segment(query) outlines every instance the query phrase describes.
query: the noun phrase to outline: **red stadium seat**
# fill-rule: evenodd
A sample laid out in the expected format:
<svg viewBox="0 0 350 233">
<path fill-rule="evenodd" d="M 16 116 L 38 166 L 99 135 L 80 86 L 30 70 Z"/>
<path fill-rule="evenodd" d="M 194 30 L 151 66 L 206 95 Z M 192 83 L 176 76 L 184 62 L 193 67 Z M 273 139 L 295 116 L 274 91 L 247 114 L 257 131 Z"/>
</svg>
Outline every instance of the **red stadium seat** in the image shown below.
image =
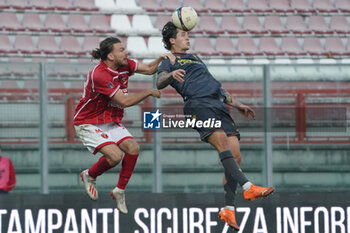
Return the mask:
<svg viewBox="0 0 350 233">
<path fill-rule="evenodd" d="M 31 5 L 37 10 L 42 10 L 51 11 L 55 9 L 50 3 L 50 1 L 46 0 L 30 0 L 30 5 Z"/>
<path fill-rule="evenodd" d="M 319 34 L 329 34 L 333 33 L 333 31 L 329 29 L 328 25 L 327 25 L 325 20 L 323 16 L 310 16 L 309 19 L 309 29 L 313 31 L 314 33 Z"/>
<path fill-rule="evenodd" d="M 74 0 L 73 3 L 73 7 L 77 8 L 81 11 L 98 11 L 99 9 L 99 8 L 95 6 L 94 1 L 95 0 Z"/>
<path fill-rule="evenodd" d="M 155 26 L 157 29 L 162 30 L 163 26 L 169 21 L 171 21 L 171 16 L 169 15 L 158 15 L 156 19 Z"/>
<path fill-rule="evenodd" d="M 255 12 L 272 12 L 272 8 L 269 7 L 268 4 L 267 0 L 248 0 L 248 4 L 247 4 L 249 9 L 251 9 Z"/>
<path fill-rule="evenodd" d="M 8 35 L 0 35 L 0 53 L 3 54 L 16 54 L 17 52 L 12 45 L 8 37 Z"/>
<path fill-rule="evenodd" d="M 327 37 L 325 41 L 325 49 L 330 55 L 334 56 L 338 56 L 345 55 L 345 49 L 342 41 L 341 38 L 337 37 Z"/>
<path fill-rule="evenodd" d="M 7 1 L 7 2 L 10 6 L 16 10 L 28 10 L 32 8 L 28 3 L 26 0 L 10 0 L 12 1 Z"/>
<path fill-rule="evenodd" d="M 84 49 L 82 50 L 88 53 L 91 53 L 91 51 L 99 47 L 100 41 L 100 39 L 99 38 L 94 36 L 95 37 L 84 37 L 82 49 Z"/>
<path fill-rule="evenodd" d="M 337 12 L 337 9 L 333 7 L 333 6 L 330 0 L 313 0 L 313 8 L 314 8 L 319 12 L 323 12 L 321 13 L 326 12 L 330 13 L 333 12 Z"/>
<path fill-rule="evenodd" d="M 279 34 L 288 33 L 288 31 L 283 25 L 279 16 L 266 16 L 264 22 L 264 28 L 272 34 Z"/>
<path fill-rule="evenodd" d="M 297 12 L 302 13 L 311 13 L 315 12 L 315 9 L 311 7 L 308 0 L 291 0 L 291 7 L 297 11 Z"/>
<path fill-rule="evenodd" d="M 278 48 L 278 47 L 276 42 L 274 38 L 268 37 L 262 37 L 264 38 L 260 38 L 260 41 L 259 50 L 263 52 L 268 56 L 281 56 L 285 54 Z"/>
<path fill-rule="evenodd" d="M 260 22 L 258 17 L 256 16 L 245 16 L 243 20 L 242 27 L 244 29 L 248 31 L 249 33 L 254 34 L 263 34 L 267 33 L 267 30 L 263 29 L 263 28 Z"/>
<path fill-rule="evenodd" d="M 214 50 L 213 46 L 212 46 L 210 41 L 209 38 L 205 37 L 196 37 L 194 43 L 194 52 L 197 53 L 197 52 L 202 56 L 218 56 L 219 54 L 218 52 Z"/>
<path fill-rule="evenodd" d="M 172 12 L 176 9 L 181 5 L 180 2 L 181 1 L 171 0 L 161 0 L 161 7 L 165 10 L 171 12 Z"/>
<path fill-rule="evenodd" d="M 72 36 L 64 36 L 60 38 L 62 39 L 61 40 L 60 47 L 66 54 L 71 55 L 84 55 L 85 53 L 81 48 L 76 37 Z"/>
<path fill-rule="evenodd" d="M 193 32 L 195 33 L 197 32 L 211 34 L 220 34 L 224 33 L 224 30 L 221 29 L 218 24 L 216 20 L 213 16 L 201 16 L 198 24 L 195 28 Z"/>
<path fill-rule="evenodd" d="M 67 23 L 67 27 L 71 30 L 78 33 L 92 33 L 93 31 L 88 25 L 85 20 L 84 15 L 76 14 L 70 14 L 68 17 Z"/>
<path fill-rule="evenodd" d="M 348 22 L 345 16 L 341 15 L 336 15 L 338 16 L 333 16 L 331 17 L 330 26 L 331 30 L 335 31 L 337 33 L 341 34 L 345 34 L 350 33 L 350 27 Z"/>
<path fill-rule="evenodd" d="M 17 18 L 15 13 L 5 12 L 1 12 L 0 15 L 0 28 L 1 30 L 10 31 L 23 31 L 25 30 L 20 24 Z"/>
<path fill-rule="evenodd" d="M 35 32 L 47 32 L 48 30 L 42 23 L 38 14 L 36 13 L 24 13 L 23 15 L 22 24 L 25 29 Z"/>
<path fill-rule="evenodd" d="M 51 3 L 51 4 L 56 10 L 67 11 L 71 11 L 75 10 L 75 7 L 71 5 L 70 0 L 52 0 Z"/>
<path fill-rule="evenodd" d="M 91 15 L 90 18 L 90 29 L 91 29 L 98 33 L 115 33 L 115 30 L 111 28 L 109 21 L 107 17 L 108 16 L 102 15 Z"/>
<path fill-rule="evenodd" d="M 348 13 L 350 12 L 350 2 L 347 0 L 335 0 L 335 7 L 341 11 L 341 12 Z"/>
<path fill-rule="evenodd" d="M 231 38 L 225 37 L 217 37 L 215 46 L 215 50 L 221 54 L 219 55 L 226 56 L 239 56 L 240 54 L 240 53 L 234 46 Z"/>
<path fill-rule="evenodd" d="M 293 9 L 291 8 L 288 0 L 270 0 L 269 5 L 270 3 L 270 8 L 274 10 L 275 12 L 280 13 L 289 13 L 293 12 Z"/>
<path fill-rule="evenodd" d="M 70 29 L 68 29 L 63 20 L 62 16 L 58 14 L 48 14 L 46 15 L 45 24 L 46 26 L 50 31 L 55 32 L 70 32 Z"/>
<path fill-rule="evenodd" d="M 303 45 L 304 51 L 308 52 L 311 56 L 323 56 L 327 55 L 327 53 L 322 46 L 322 45 L 319 38 L 313 37 L 306 37 L 308 38 L 304 38 L 304 47 Z"/>
<path fill-rule="evenodd" d="M 200 13 L 205 12 L 209 11 L 207 10 L 209 9 L 204 8 L 200 0 L 183 0 L 183 1 L 182 5 L 185 6 L 190 6 L 196 10 L 196 12 Z"/>
<path fill-rule="evenodd" d="M 161 12 L 165 10 L 159 5 L 157 0 L 140 0 L 139 3 L 140 6 L 144 9 L 149 12 Z"/>
<path fill-rule="evenodd" d="M 58 46 L 54 36 L 39 36 L 38 39 L 38 49 L 42 51 L 45 54 L 62 54 L 64 53 Z"/>
<path fill-rule="evenodd" d="M 208 9 L 209 11 L 214 13 L 217 12 L 223 13 L 228 12 L 229 12 L 229 8 L 226 8 L 221 0 L 206 0 L 204 4 L 204 7 Z"/>
<path fill-rule="evenodd" d="M 247 8 L 243 0 L 226 0 L 226 7 L 228 10 L 229 8 L 231 12 L 240 13 L 245 13 L 250 12 L 250 9 Z"/>
<path fill-rule="evenodd" d="M 7 4 L 6 0 L 0 0 L 0 9 L 7 9 L 11 7 L 9 6 L 11 5 Z"/>
<path fill-rule="evenodd" d="M 293 37 L 283 37 L 281 40 L 281 49 L 282 51 L 287 53 L 290 56 L 303 56 L 307 55 L 307 53 L 301 49 L 301 48 L 298 42 L 297 38 Z"/>
<path fill-rule="evenodd" d="M 34 44 L 31 36 L 25 35 L 17 35 L 15 39 L 15 41 L 14 45 L 15 49 L 19 51 L 23 54 L 40 54 L 40 51 L 36 48 Z"/>
<path fill-rule="evenodd" d="M 241 34 L 246 33 L 246 30 L 243 29 L 239 23 L 236 17 L 234 16 L 229 16 L 225 15 L 222 17 L 222 21 L 221 23 L 222 29 L 226 32 L 230 34 Z"/>
<path fill-rule="evenodd" d="M 301 16 L 297 16 L 291 15 L 287 17 L 286 26 L 286 28 L 294 34 L 310 34 L 311 32 L 312 31 L 308 30 L 302 17 Z"/>
<path fill-rule="evenodd" d="M 238 45 L 238 51 L 242 52 L 244 56 L 260 56 L 264 54 L 256 48 L 253 38 L 249 37 L 240 37 L 239 39 L 238 37 L 238 42 L 237 47 Z"/>
</svg>

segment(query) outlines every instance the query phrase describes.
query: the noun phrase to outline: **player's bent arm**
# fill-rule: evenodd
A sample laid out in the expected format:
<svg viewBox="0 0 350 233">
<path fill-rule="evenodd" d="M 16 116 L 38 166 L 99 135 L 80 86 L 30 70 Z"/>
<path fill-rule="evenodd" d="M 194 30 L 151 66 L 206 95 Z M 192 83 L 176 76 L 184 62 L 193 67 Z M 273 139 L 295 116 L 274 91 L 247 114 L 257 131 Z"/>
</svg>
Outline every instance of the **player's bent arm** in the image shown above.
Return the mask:
<svg viewBox="0 0 350 233">
<path fill-rule="evenodd" d="M 224 102 L 229 105 L 234 107 L 239 108 L 239 104 L 240 105 L 242 104 L 232 96 L 226 89 L 222 89 L 224 94 L 225 94 L 225 98 Z"/>
<path fill-rule="evenodd" d="M 145 90 L 140 92 L 136 94 L 130 95 L 126 95 L 120 90 L 118 90 L 114 96 L 112 98 L 113 100 L 124 108 L 132 106 L 137 104 L 143 100 L 150 96 L 153 96 L 159 98 L 160 96 L 160 91 L 156 89 L 152 89 L 150 90 Z"/>
<path fill-rule="evenodd" d="M 164 88 L 169 85 L 172 81 L 173 80 L 172 73 L 162 72 L 158 74 L 156 84 L 158 90 L 159 88 L 159 90 Z"/>
</svg>

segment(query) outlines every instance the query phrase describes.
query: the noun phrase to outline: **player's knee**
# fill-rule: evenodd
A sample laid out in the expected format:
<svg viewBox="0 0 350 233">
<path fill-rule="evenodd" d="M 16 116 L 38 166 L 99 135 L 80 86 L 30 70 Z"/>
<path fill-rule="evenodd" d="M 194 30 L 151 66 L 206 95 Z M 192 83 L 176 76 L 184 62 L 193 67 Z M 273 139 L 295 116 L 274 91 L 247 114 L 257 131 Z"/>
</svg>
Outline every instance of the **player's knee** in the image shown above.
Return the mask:
<svg viewBox="0 0 350 233">
<path fill-rule="evenodd" d="M 109 162 L 111 166 L 116 166 L 121 161 L 122 157 L 122 152 L 120 151 L 115 151 L 111 153 L 109 157 L 108 162 Z"/>
<path fill-rule="evenodd" d="M 134 140 L 132 141 L 131 142 L 127 144 L 125 152 L 129 154 L 130 154 L 134 155 L 139 154 L 140 149 L 139 144 L 135 141 Z"/>
</svg>

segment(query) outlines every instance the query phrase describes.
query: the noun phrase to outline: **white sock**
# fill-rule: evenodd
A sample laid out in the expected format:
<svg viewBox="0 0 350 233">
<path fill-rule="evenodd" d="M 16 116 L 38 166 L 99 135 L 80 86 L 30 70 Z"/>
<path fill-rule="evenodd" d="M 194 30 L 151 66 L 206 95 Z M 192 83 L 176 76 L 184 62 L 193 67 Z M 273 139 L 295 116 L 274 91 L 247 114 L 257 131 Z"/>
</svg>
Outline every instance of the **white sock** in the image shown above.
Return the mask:
<svg viewBox="0 0 350 233">
<path fill-rule="evenodd" d="M 245 183 L 242 187 L 244 191 L 245 191 L 249 190 L 252 184 L 252 183 L 248 181 L 248 182 Z"/>
<path fill-rule="evenodd" d="M 225 206 L 226 209 L 231 210 L 235 210 L 235 207 L 233 206 Z"/>
<path fill-rule="evenodd" d="M 121 189 L 117 187 L 116 186 L 117 192 L 124 192 L 126 190 Z"/>
</svg>

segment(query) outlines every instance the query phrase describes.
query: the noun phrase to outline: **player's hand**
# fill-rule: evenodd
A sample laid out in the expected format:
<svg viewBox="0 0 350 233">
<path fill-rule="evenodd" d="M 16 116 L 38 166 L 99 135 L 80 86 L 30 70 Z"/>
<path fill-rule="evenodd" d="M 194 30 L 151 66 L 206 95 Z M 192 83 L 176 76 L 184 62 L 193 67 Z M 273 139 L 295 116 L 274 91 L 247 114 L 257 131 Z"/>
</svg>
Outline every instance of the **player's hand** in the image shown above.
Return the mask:
<svg viewBox="0 0 350 233">
<path fill-rule="evenodd" d="M 172 71 L 172 75 L 173 79 L 174 79 L 179 82 L 184 82 L 184 79 L 183 79 L 186 73 L 186 71 L 182 69 L 180 69 Z"/>
<path fill-rule="evenodd" d="M 171 53 L 166 53 L 160 56 L 164 59 L 169 59 L 172 66 L 173 64 L 174 66 L 176 59 L 176 57 Z"/>
<path fill-rule="evenodd" d="M 248 120 L 252 119 L 255 120 L 255 112 L 252 108 L 248 106 L 243 104 L 239 104 L 237 108 L 241 114 L 242 113 Z"/>
<path fill-rule="evenodd" d="M 160 98 L 161 94 L 161 92 L 157 89 L 152 89 L 151 92 L 151 96 L 158 98 Z"/>
</svg>

